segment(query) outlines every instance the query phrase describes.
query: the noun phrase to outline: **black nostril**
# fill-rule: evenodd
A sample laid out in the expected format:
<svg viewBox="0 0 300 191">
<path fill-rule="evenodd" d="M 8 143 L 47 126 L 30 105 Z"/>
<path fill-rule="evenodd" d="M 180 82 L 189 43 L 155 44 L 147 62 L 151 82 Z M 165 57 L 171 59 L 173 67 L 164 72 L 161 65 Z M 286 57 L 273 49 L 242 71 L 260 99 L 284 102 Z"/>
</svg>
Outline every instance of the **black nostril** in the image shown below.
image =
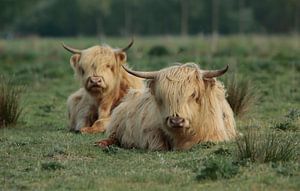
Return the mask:
<svg viewBox="0 0 300 191">
<path fill-rule="evenodd" d="M 166 117 L 166 121 L 168 121 L 170 117 Z"/>
</svg>

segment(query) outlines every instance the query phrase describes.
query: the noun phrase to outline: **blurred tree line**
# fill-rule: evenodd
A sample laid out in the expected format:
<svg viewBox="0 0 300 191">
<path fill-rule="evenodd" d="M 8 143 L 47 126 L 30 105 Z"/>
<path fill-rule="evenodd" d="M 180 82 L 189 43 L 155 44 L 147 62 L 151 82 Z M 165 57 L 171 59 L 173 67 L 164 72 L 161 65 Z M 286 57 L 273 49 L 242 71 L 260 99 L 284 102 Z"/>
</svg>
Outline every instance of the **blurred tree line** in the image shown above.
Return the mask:
<svg viewBox="0 0 300 191">
<path fill-rule="evenodd" d="M 0 0 L 0 33 L 5 34 L 50 36 L 107 35 L 111 36 L 136 34 L 141 35 L 176 34 L 186 35 L 191 34 L 198 34 L 219 33 L 223 34 L 246 33 L 289 33 L 298 31 L 300 19 L 300 0 Z"/>
</svg>

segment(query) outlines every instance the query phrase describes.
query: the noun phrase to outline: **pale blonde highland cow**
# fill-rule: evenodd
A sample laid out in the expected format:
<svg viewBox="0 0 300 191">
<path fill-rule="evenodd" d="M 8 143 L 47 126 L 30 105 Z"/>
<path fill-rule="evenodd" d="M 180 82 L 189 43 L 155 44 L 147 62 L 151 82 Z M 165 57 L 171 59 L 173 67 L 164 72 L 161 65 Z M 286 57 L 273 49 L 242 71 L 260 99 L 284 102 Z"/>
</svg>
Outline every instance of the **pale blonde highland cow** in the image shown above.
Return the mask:
<svg viewBox="0 0 300 191">
<path fill-rule="evenodd" d="M 133 71 L 125 67 L 124 68 L 129 73 L 142 78 L 148 79 L 147 88 L 140 90 L 134 90 L 130 91 L 123 101 L 112 113 L 112 119 L 107 130 L 108 138 L 95 143 L 101 147 L 105 147 L 112 144 L 118 144 L 122 147 L 127 148 L 137 148 L 153 150 L 184 150 L 189 149 L 196 144 L 209 141 L 214 142 L 227 141 L 233 139 L 237 134 L 235 127 L 235 122 L 232 110 L 225 98 L 225 91 L 223 85 L 214 78 L 223 74 L 227 71 L 228 66 L 222 70 L 215 70 L 211 71 L 201 70 L 195 63 L 189 63 L 182 65 L 178 65 L 163 69 L 157 72 L 141 72 Z"/>
<path fill-rule="evenodd" d="M 93 133 L 104 132 L 109 121 L 112 110 L 118 105 L 123 97 L 128 91 L 131 88 L 142 88 L 143 86 L 141 79 L 129 74 L 121 67 L 126 61 L 126 55 L 125 51 L 130 48 L 133 43 L 133 40 L 125 49 L 114 49 L 108 46 L 96 46 L 83 50 L 78 50 L 62 44 L 64 48 L 73 54 L 70 60 L 70 64 L 74 70 L 76 75 L 81 82 L 82 86 L 78 91 L 69 96 L 67 103 L 69 120 L 69 128 L 73 131 L 85 133 Z"/>
</svg>

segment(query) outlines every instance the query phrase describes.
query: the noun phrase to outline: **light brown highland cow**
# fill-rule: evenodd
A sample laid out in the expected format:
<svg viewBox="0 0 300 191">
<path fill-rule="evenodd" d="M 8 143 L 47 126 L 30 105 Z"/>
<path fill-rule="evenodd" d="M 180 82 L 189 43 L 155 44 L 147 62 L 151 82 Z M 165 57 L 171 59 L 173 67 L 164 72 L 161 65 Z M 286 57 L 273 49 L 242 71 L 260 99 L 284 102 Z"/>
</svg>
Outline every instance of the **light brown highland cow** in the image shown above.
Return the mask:
<svg viewBox="0 0 300 191">
<path fill-rule="evenodd" d="M 95 143 L 101 147 L 105 147 L 111 144 L 118 144 L 122 147 L 127 148 L 137 148 L 153 150 L 184 150 L 189 149 L 194 145 L 203 142 L 209 141 L 214 142 L 227 141 L 233 139 L 236 135 L 235 122 L 232 110 L 227 102 L 225 98 L 225 91 L 223 85 L 214 78 L 223 74 L 227 71 L 228 65 L 225 69 L 211 71 L 201 70 L 195 63 L 188 63 L 183 65 L 178 65 L 163 69 L 157 72 L 139 72 L 130 70 L 124 66 L 124 68 L 129 73 L 142 78 L 148 79 L 147 86 L 144 90 L 131 90 L 124 99 L 124 101 L 112 112 L 112 119 L 107 129 L 108 139 L 103 140 Z"/>
<path fill-rule="evenodd" d="M 79 131 L 83 133 L 90 133 L 105 132 L 107 123 L 110 121 L 110 116 L 112 111 L 120 102 L 123 97 L 128 91 L 131 88 L 142 88 L 143 86 L 141 79 L 127 73 L 121 66 L 126 63 L 126 50 L 130 48 L 133 43 L 133 40 L 125 49 L 114 49 L 108 46 L 96 46 L 83 50 L 78 50 L 62 44 L 64 48 L 73 54 L 70 60 L 70 64 L 74 70 L 76 75 L 81 82 L 82 86 L 78 91 L 69 96 L 67 103 L 69 120 L 69 126 L 70 130 L 78 132 Z"/>
</svg>

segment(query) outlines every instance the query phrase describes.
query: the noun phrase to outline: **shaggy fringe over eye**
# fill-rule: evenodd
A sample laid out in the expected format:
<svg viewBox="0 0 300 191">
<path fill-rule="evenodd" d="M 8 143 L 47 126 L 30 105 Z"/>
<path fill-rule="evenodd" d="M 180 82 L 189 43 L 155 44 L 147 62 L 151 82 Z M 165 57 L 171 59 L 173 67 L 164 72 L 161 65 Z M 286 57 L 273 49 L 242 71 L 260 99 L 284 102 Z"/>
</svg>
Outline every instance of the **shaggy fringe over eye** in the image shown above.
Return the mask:
<svg viewBox="0 0 300 191">
<path fill-rule="evenodd" d="M 1 76 L 0 79 L 0 128 L 3 127 L 13 124 L 15 124 L 18 120 L 22 112 L 22 109 L 20 105 L 20 94 L 23 88 L 17 87 L 13 84 L 11 80 L 5 79 L 5 78 Z"/>
</svg>

